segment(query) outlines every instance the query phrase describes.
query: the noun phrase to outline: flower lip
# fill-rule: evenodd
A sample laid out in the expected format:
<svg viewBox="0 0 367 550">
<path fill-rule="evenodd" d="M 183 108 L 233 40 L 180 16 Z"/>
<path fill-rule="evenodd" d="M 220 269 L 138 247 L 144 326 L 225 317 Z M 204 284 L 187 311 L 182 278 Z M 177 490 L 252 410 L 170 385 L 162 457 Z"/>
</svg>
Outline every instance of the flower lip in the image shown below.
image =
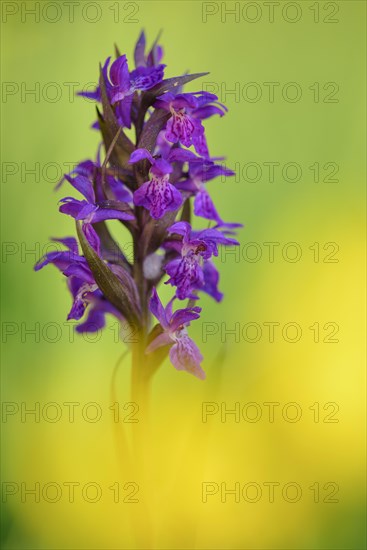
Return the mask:
<svg viewBox="0 0 367 550">
<path fill-rule="evenodd" d="M 169 355 L 174 367 L 178 370 L 185 370 L 190 373 L 201 379 L 205 379 L 205 374 L 201 367 L 201 363 L 203 358 L 199 350 L 194 342 L 188 335 L 187 328 L 192 320 L 199 319 L 201 308 L 197 307 L 185 308 L 172 312 L 173 299 L 164 308 L 154 288 L 150 302 L 150 310 L 154 314 L 161 324 L 163 331 L 148 346 L 146 353 L 151 353 L 160 347 L 170 345 Z"/>
</svg>

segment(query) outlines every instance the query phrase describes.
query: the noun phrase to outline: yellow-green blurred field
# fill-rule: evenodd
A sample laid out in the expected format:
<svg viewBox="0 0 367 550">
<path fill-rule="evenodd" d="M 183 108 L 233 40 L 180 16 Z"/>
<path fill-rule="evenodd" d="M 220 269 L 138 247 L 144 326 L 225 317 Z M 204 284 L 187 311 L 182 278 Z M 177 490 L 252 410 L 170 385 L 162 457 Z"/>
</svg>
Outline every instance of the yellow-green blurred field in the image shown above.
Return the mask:
<svg viewBox="0 0 367 550">
<path fill-rule="evenodd" d="M 278 2 L 271 8 L 267 2 L 211 2 L 189 1 L 83 2 L 54 2 L 2 2 L 2 271 L 2 396 L 4 411 L 2 426 L 2 528 L 4 549 L 280 549 L 365 549 L 365 356 L 364 235 L 365 193 L 365 3 L 361 1 L 315 2 Z M 176 370 L 167 361 L 157 374 L 152 387 L 151 424 L 144 457 L 145 472 L 129 467 L 121 445 L 121 421 L 132 411 L 123 405 L 130 401 L 129 360 L 125 359 L 116 377 L 120 424 L 115 422 L 110 393 L 112 371 L 125 346 L 117 341 L 113 320 L 96 342 L 71 333 L 65 319 L 71 302 L 62 277 L 51 267 L 35 274 L 32 265 L 47 248 L 48 238 L 73 234 L 73 220 L 57 213 L 57 201 L 70 191 L 52 192 L 60 170 L 95 154 L 99 138 L 89 127 L 95 116 L 94 104 L 71 94 L 97 78 L 98 63 L 113 53 L 114 42 L 130 57 L 141 27 L 151 43 L 161 28 L 168 77 L 190 72 L 210 71 L 201 83 L 189 85 L 214 91 L 230 110 L 223 119 L 214 118 L 206 124 L 211 155 L 227 155 L 228 165 L 240 172 L 235 181 L 213 181 L 211 191 L 224 220 L 243 222 L 240 252 L 218 257 L 224 301 L 219 305 L 204 297 L 202 319 L 190 328 L 204 355 L 205 383 Z M 123 423 L 128 439 L 138 425 Z M 40 417 L 25 413 L 39 406 Z M 74 402 L 74 423 L 68 416 Z M 33 486 L 40 495 L 27 493 Z"/>
</svg>

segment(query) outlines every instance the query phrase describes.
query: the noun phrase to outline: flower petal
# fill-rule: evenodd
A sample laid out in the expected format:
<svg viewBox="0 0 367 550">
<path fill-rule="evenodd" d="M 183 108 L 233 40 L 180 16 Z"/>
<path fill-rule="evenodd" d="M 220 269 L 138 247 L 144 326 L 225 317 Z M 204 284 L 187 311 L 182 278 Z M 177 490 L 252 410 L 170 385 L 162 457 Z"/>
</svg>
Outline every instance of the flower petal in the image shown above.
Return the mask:
<svg viewBox="0 0 367 550">
<path fill-rule="evenodd" d="M 134 58 L 135 66 L 137 67 L 146 65 L 145 64 L 145 55 L 146 39 L 144 31 L 142 31 L 139 37 L 135 47 L 134 54 Z"/>
<path fill-rule="evenodd" d="M 139 67 L 135 70 L 131 72 L 130 76 L 131 80 L 131 86 L 133 90 L 140 90 L 145 91 L 150 89 L 163 80 L 164 72 L 166 65 L 161 64 L 156 67 L 153 66 L 149 67 Z"/>
<path fill-rule="evenodd" d="M 218 213 L 210 196 L 205 189 L 201 189 L 197 194 L 194 201 L 194 213 L 198 216 L 202 217 L 206 219 L 213 220 L 219 223 L 222 221 Z"/>
<path fill-rule="evenodd" d="M 86 177 L 81 175 L 77 175 L 74 179 L 67 174 L 65 174 L 65 179 L 76 189 L 86 198 L 89 203 L 95 203 L 95 196 L 94 192 L 93 185 L 90 180 Z"/>
<path fill-rule="evenodd" d="M 167 140 L 173 143 L 181 142 L 184 146 L 189 147 L 191 146 L 193 141 L 192 138 L 195 131 L 195 121 L 191 119 L 189 115 L 179 112 L 174 112 L 173 116 L 169 119 L 167 123 L 165 137 L 166 135 Z"/>
<path fill-rule="evenodd" d="M 170 336 L 167 332 L 164 332 L 159 335 L 148 345 L 146 349 L 146 353 L 150 353 L 161 347 L 172 344 L 173 342 L 172 338 Z"/>
<path fill-rule="evenodd" d="M 59 242 L 69 249 L 72 252 L 77 255 L 78 255 L 79 250 L 77 240 L 73 237 L 67 237 L 63 238 L 52 238 L 51 240 L 55 242 Z"/>
<path fill-rule="evenodd" d="M 86 212 L 89 213 L 94 210 L 95 206 L 91 204 L 84 200 L 80 201 L 71 197 L 66 197 L 60 200 L 61 205 L 58 210 L 62 213 L 69 215 L 75 219 L 79 219 L 79 215 L 86 209 Z M 85 219 L 84 218 L 83 214 L 81 219 Z"/>
<path fill-rule="evenodd" d="M 200 364 L 203 359 L 199 349 L 191 338 L 184 334 L 182 337 L 177 340 L 176 344 L 172 346 L 169 355 L 173 366 L 178 370 L 184 370 L 203 380 L 206 376 Z"/>
<path fill-rule="evenodd" d="M 187 222 L 181 221 L 183 222 L 177 222 L 172 225 L 167 230 L 171 233 L 176 233 L 183 236 L 185 241 L 186 240 L 187 240 L 189 236 L 191 231 L 191 227 L 189 223 Z"/>
<path fill-rule="evenodd" d="M 98 255 L 100 255 L 100 240 L 97 233 L 96 232 L 93 227 L 90 223 L 86 223 L 82 225 L 82 230 L 88 242 Z"/>
<path fill-rule="evenodd" d="M 110 77 L 112 84 L 118 87 L 119 90 L 126 92 L 130 87 L 130 78 L 128 64 L 126 55 L 122 55 L 113 62 L 110 69 Z"/>
<path fill-rule="evenodd" d="M 218 287 L 219 277 L 219 273 L 213 263 L 209 261 L 205 261 L 203 269 L 204 275 L 204 286 L 200 289 L 205 292 L 211 296 L 219 303 L 223 298 L 223 293 L 219 291 Z"/>
<path fill-rule="evenodd" d="M 138 162 L 144 159 L 148 159 L 152 165 L 153 163 L 154 165 L 154 160 L 151 154 L 147 149 L 143 148 L 138 148 L 140 149 L 137 149 L 131 154 L 129 162 L 131 164 Z"/>
<path fill-rule="evenodd" d="M 72 262 L 85 262 L 85 259 L 83 257 L 76 255 L 71 251 L 63 251 L 62 252 L 54 251 L 50 252 L 45 255 L 38 261 L 34 267 L 34 271 L 38 271 L 44 267 L 49 264 L 55 265 L 59 270 L 63 272 Z"/>
<path fill-rule="evenodd" d="M 105 327 L 106 323 L 105 316 L 104 312 L 98 310 L 93 308 L 89 310 L 88 316 L 86 320 L 75 327 L 76 332 L 81 334 L 86 333 L 93 333 L 97 332 Z"/>
<path fill-rule="evenodd" d="M 134 194 L 134 204 L 138 206 L 143 206 L 150 211 L 152 218 L 159 219 L 168 211 L 175 211 L 180 207 L 183 201 L 181 193 L 171 184 L 166 180 L 162 178 L 153 178 L 152 180 L 143 184 Z"/>
<path fill-rule="evenodd" d="M 126 212 L 115 209 L 103 208 L 98 208 L 93 215 L 91 219 L 92 223 L 97 223 L 103 221 L 116 219 L 125 221 L 135 219 L 132 215 Z"/>
<path fill-rule="evenodd" d="M 177 287 L 176 292 L 177 297 L 181 300 L 190 297 L 193 290 L 202 288 L 204 281 L 203 270 L 194 256 L 187 255 L 180 259 L 171 261 L 167 264 L 165 269 L 170 278 L 166 283 Z"/>
<path fill-rule="evenodd" d="M 130 191 L 125 187 L 124 183 L 119 180 L 118 180 L 112 176 L 107 176 L 106 180 L 116 199 L 121 202 L 131 202 L 132 200 L 132 195 Z"/>
<path fill-rule="evenodd" d="M 160 299 L 156 290 L 156 288 L 153 288 L 152 295 L 150 300 L 149 305 L 150 310 L 160 323 L 164 329 L 168 328 L 168 321 L 166 317 L 165 310 Z"/>
<path fill-rule="evenodd" d="M 170 331 L 176 331 L 182 325 L 187 326 L 190 322 L 199 318 L 200 316 L 201 308 L 197 306 L 190 308 L 180 309 L 173 313 L 170 323 Z"/>
</svg>

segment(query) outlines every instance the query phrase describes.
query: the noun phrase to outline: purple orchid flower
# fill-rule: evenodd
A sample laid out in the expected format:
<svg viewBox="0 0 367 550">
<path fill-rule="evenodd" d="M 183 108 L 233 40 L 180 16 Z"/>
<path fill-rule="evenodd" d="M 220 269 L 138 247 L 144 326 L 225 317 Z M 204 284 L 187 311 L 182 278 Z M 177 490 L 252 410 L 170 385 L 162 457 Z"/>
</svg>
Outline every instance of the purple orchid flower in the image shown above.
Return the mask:
<svg viewBox="0 0 367 550">
<path fill-rule="evenodd" d="M 243 224 L 230 223 L 224 222 L 217 210 L 206 188 L 205 184 L 219 176 L 232 176 L 236 173 L 222 165 L 215 164 L 212 160 L 195 159 L 189 162 L 189 178 L 177 183 L 177 188 L 183 191 L 187 191 L 194 195 L 194 211 L 195 215 L 215 222 L 218 227 L 239 228 Z"/>
<path fill-rule="evenodd" d="M 122 55 L 115 60 L 109 68 L 111 57 L 108 57 L 104 64 L 102 71 L 106 85 L 107 95 L 112 105 L 116 103 L 116 115 L 119 122 L 124 127 L 131 128 L 131 109 L 134 91 L 145 91 L 150 89 L 163 80 L 165 65 L 161 64 L 155 66 L 153 65 L 139 66 L 130 73 L 126 55 Z M 99 85 L 93 92 L 79 92 L 80 95 L 99 102 L 101 101 L 101 92 Z"/>
<path fill-rule="evenodd" d="M 73 178 L 65 174 L 65 179 L 84 196 L 86 200 L 78 200 L 72 197 L 66 197 L 60 200 L 62 204 L 59 209 L 62 213 L 69 215 L 75 219 L 83 221 L 83 230 L 88 240 L 95 250 L 99 251 L 99 238 L 92 226 L 93 223 L 114 219 L 118 219 L 124 221 L 133 220 L 134 216 L 130 213 L 126 212 L 126 204 L 118 201 L 107 200 L 96 202 L 95 192 L 91 181 L 86 177 L 82 175 L 78 175 Z"/>
<path fill-rule="evenodd" d="M 186 298 L 197 299 L 197 296 L 192 293 L 196 290 L 203 290 L 207 292 L 219 302 L 223 295 L 218 291 L 217 286 L 219 276 L 215 268 L 212 264 L 205 266 L 206 262 L 213 256 L 218 256 L 218 245 L 222 245 L 231 246 L 240 244 L 235 239 L 229 238 L 215 228 L 198 231 L 192 231 L 190 224 L 186 222 L 177 222 L 169 228 L 169 232 L 177 234 L 182 236 L 182 240 L 169 243 L 166 246 L 171 247 L 180 253 L 180 257 L 174 259 L 165 265 L 165 270 L 170 277 L 166 284 L 170 284 L 177 287 L 176 292 L 176 296 L 181 300 Z"/>
<path fill-rule="evenodd" d="M 218 96 L 205 92 L 197 92 L 195 93 L 183 93 L 175 95 L 171 93 L 167 93 L 157 98 L 154 106 L 171 112 L 172 116 L 167 123 L 166 130 L 166 137 L 170 142 L 175 143 L 180 142 L 186 147 L 193 145 L 198 154 L 204 157 L 209 157 L 209 153 L 206 141 L 204 127 L 201 121 L 215 114 L 224 115 L 227 110 L 227 108 L 218 102 Z"/>
<path fill-rule="evenodd" d="M 68 250 L 60 251 L 53 251 L 46 254 L 35 266 L 35 271 L 38 271 L 47 265 L 52 264 L 62 272 L 67 277 L 69 289 L 73 299 L 72 306 L 66 320 L 80 320 L 89 306 L 87 319 L 76 327 L 76 331 L 80 333 L 87 332 L 96 332 L 105 326 L 105 315 L 109 313 L 122 320 L 121 314 L 105 299 L 96 282 L 85 258 L 79 255 L 78 246 L 76 239 L 71 237 L 62 239 L 51 239 L 55 242 L 59 242 L 65 246 Z"/>
<path fill-rule="evenodd" d="M 145 55 L 146 39 L 144 31 L 142 31 L 139 37 L 135 47 L 134 55 L 135 67 L 154 67 L 158 66 L 163 56 L 163 48 L 157 44 L 159 37 L 158 36 L 151 49 L 147 55 Z"/>
<path fill-rule="evenodd" d="M 73 170 L 67 175 L 70 177 L 77 175 L 83 176 L 95 183 L 94 184 L 94 189 L 97 201 L 101 201 L 105 200 L 105 196 L 102 184 L 102 167 L 100 157 L 101 143 L 97 150 L 96 160 L 94 161 L 88 159 L 77 164 Z M 132 202 L 132 194 L 122 181 L 109 173 L 104 174 L 106 185 L 116 200 L 122 202 Z M 66 178 L 65 174 L 56 187 L 58 189 Z"/>
<path fill-rule="evenodd" d="M 140 186 L 134 193 L 134 204 L 137 206 L 142 206 L 149 210 L 151 216 L 155 219 L 160 219 L 169 211 L 175 211 L 182 205 L 183 199 L 181 192 L 169 181 L 170 174 L 173 172 L 172 162 L 183 162 L 197 158 L 192 152 L 181 149 L 175 148 L 171 150 L 166 159 L 162 158 L 154 158 L 147 149 L 140 148 L 133 152 L 130 158 L 130 163 L 133 164 L 147 158 L 151 164 L 150 173 L 151 179 Z"/>
<path fill-rule="evenodd" d="M 224 157 L 210 158 L 203 121 L 214 115 L 223 116 L 227 110 L 214 94 L 202 91 L 191 93 L 183 92 L 187 83 L 208 73 L 186 74 L 163 80 L 165 67 L 162 63 L 163 51 L 156 40 L 151 48 L 147 48 L 145 33 L 141 32 L 134 50 L 134 68 L 130 71 L 127 56 L 117 53 L 117 59 L 107 58 L 102 68 L 99 84 L 95 90 L 79 94 L 101 103 L 98 120 L 93 126 L 102 133 L 96 159 L 82 161 L 58 184 L 57 189 L 66 180 L 83 196 L 76 198 L 68 196 L 61 199 L 59 210 L 75 219 L 78 237 L 83 253 L 79 252 L 75 238 L 57 239 L 66 248 L 47 253 L 34 267 L 37 271 L 49 264 L 54 265 L 66 278 L 73 302 L 67 318 L 77 320 L 77 332 L 95 332 L 105 326 L 106 314 L 111 314 L 128 325 L 139 336 L 130 346 L 133 360 L 132 394 L 133 400 L 168 355 L 176 369 L 185 370 L 203 380 L 206 376 L 201 366 L 203 356 L 186 331 L 191 321 L 199 318 L 202 309 L 196 305 L 204 292 L 220 302 L 224 296 L 218 287 L 219 273 L 213 261 L 218 254 L 219 246 L 235 246 L 239 244 L 232 236 L 240 224 L 228 223 L 222 219 L 207 189 L 209 182 L 218 176 L 232 176 L 233 172 L 218 163 Z M 119 221 L 129 234 L 127 242 L 134 254 L 128 259 L 109 223 L 113 219 Z M 165 277 L 165 283 L 174 287 L 174 296 L 164 308 L 156 292 Z M 213 227 L 195 231 L 190 224 L 194 215 L 208 221 Z M 173 311 L 175 300 L 189 299 L 187 306 Z M 150 331 L 152 315 L 160 322 Z M 100 156 L 101 146 L 107 153 L 102 164 Z M 133 123 L 135 132 L 125 132 Z M 145 372 L 136 373 L 138 366 Z"/>
<path fill-rule="evenodd" d="M 163 80 L 164 71 L 165 65 L 161 64 L 157 66 L 140 66 L 131 72 L 129 72 L 126 55 L 122 55 L 112 63 L 109 73 L 110 81 L 109 91 L 112 104 L 122 100 L 131 95 L 138 90 L 144 91 L 148 90 Z M 109 59 L 105 62 L 105 70 L 107 75 Z"/>
<path fill-rule="evenodd" d="M 160 323 L 163 330 L 149 345 L 146 350 L 146 353 L 150 353 L 162 346 L 171 345 L 169 355 L 173 366 L 178 370 L 184 370 L 192 374 L 200 379 L 205 379 L 205 373 L 200 366 L 203 358 L 198 348 L 192 339 L 188 336 L 187 329 L 191 321 L 200 318 L 201 308 L 196 306 L 177 310 L 173 313 L 172 308 L 174 297 L 164 309 L 156 290 L 154 288 L 149 306 L 150 310 Z"/>
<path fill-rule="evenodd" d="M 205 260 L 203 263 L 204 285 L 200 290 L 206 293 L 212 297 L 217 302 L 221 302 L 224 296 L 222 292 L 218 290 L 219 277 L 219 273 L 215 266 L 211 260 Z"/>
</svg>

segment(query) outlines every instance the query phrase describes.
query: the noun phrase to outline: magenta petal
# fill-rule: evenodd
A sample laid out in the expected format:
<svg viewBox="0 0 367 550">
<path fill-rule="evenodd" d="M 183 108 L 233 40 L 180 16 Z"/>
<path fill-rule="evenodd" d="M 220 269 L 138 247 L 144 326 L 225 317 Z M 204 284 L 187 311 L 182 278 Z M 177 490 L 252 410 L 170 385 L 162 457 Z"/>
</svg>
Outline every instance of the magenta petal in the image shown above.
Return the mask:
<svg viewBox="0 0 367 550">
<path fill-rule="evenodd" d="M 130 76 L 131 78 L 131 85 L 134 90 L 149 90 L 158 83 L 162 81 L 164 73 L 165 65 L 161 64 L 156 67 L 140 67 L 133 71 Z"/>
<path fill-rule="evenodd" d="M 76 189 L 86 198 L 88 202 L 93 203 L 95 202 L 95 196 L 93 188 L 93 185 L 86 176 L 79 175 L 74 178 L 70 177 L 69 175 L 65 174 L 65 179 Z"/>
<path fill-rule="evenodd" d="M 172 99 L 171 104 L 175 110 L 186 109 L 194 109 L 198 107 L 199 103 L 197 99 L 194 94 L 188 93 L 183 93 L 175 96 L 173 100 Z"/>
<path fill-rule="evenodd" d="M 172 162 L 176 162 L 197 161 L 202 160 L 201 158 L 196 155 L 191 151 L 180 148 L 173 148 L 169 154 L 169 161 Z"/>
<path fill-rule="evenodd" d="M 119 102 L 116 107 L 116 114 L 118 121 L 121 125 L 131 129 L 131 108 L 133 99 L 133 95 L 128 95 L 122 98 Z"/>
<path fill-rule="evenodd" d="M 106 179 L 108 184 L 117 200 L 121 202 L 131 202 L 132 200 L 132 195 L 130 191 L 125 187 L 124 183 L 118 180 L 111 176 L 108 176 Z"/>
<path fill-rule="evenodd" d="M 204 131 L 204 128 L 200 120 L 195 120 L 195 132 L 193 132 L 192 142 L 198 154 L 204 157 L 209 157 L 209 153 L 207 144 Z"/>
<path fill-rule="evenodd" d="M 155 178 L 148 182 L 144 183 L 134 194 L 134 205 L 143 206 L 150 211 L 151 216 L 155 219 L 159 219 L 168 211 L 175 211 L 180 207 L 183 201 L 181 193 L 171 184 L 163 178 Z"/>
<path fill-rule="evenodd" d="M 192 137 L 195 130 L 195 122 L 187 115 L 182 113 L 178 113 L 174 112 L 173 116 L 168 120 L 166 128 L 166 136 L 167 140 L 173 143 L 180 142 L 187 147 L 190 147 L 192 143 Z"/>
<path fill-rule="evenodd" d="M 150 343 L 146 349 L 146 353 L 150 353 L 161 347 L 172 344 L 173 342 L 172 338 L 171 338 L 167 332 L 164 332 L 158 336 Z"/>
<path fill-rule="evenodd" d="M 219 223 L 222 221 L 218 213 L 210 196 L 207 191 L 203 189 L 198 192 L 195 198 L 194 203 L 194 211 L 195 215 L 211 220 L 213 220 Z"/>
<path fill-rule="evenodd" d="M 86 204 L 79 213 L 77 217 L 75 218 L 78 220 L 84 220 L 89 218 L 90 219 L 92 214 L 97 210 L 97 206 L 96 206 L 92 204 Z"/>
<path fill-rule="evenodd" d="M 139 148 L 134 151 L 131 155 L 129 160 L 130 164 L 135 163 L 139 161 L 144 159 L 148 159 L 152 165 L 153 163 L 154 165 L 154 160 L 151 154 L 147 149 L 143 148 Z"/>
<path fill-rule="evenodd" d="M 151 173 L 155 175 L 158 178 L 164 177 L 164 176 L 173 172 L 173 169 L 170 163 L 163 159 L 158 159 L 154 161 L 154 163 L 151 168 Z"/>
<path fill-rule="evenodd" d="M 72 216 L 73 218 L 77 218 L 82 210 L 90 204 L 86 201 L 79 201 L 71 197 L 67 197 L 59 201 L 63 204 L 59 207 L 59 211 L 65 214 Z"/>
<path fill-rule="evenodd" d="M 91 307 L 89 310 L 88 315 L 86 320 L 75 327 L 75 330 L 79 333 L 93 333 L 97 332 L 105 327 L 106 323 L 105 312 L 101 310 L 96 307 Z"/>
<path fill-rule="evenodd" d="M 179 338 L 176 343 L 171 349 L 169 354 L 173 366 L 178 370 L 184 370 L 203 380 L 206 376 L 200 364 L 203 359 L 199 349 L 191 338 L 185 334 Z"/>
<path fill-rule="evenodd" d="M 214 298 L 219 303 L 223 298 L 223 293 L 219 291 L 218 286 L 219 278 L 219 274 L 216 268 L 211 261 L 206 261 L 203 268 L 204 276 L 204 285 L 201 290 L 205 292 Z"/>
<path fill-rule="evenodd" d="M 58 242 L 62 244 L 75 254 L 78 255 L 78 244 L 77 240 L 73 237 L 66 237 L 64 238 L 52 238 L 51 240 L 55 242 Z"/>
<path fill-rule="evenodd" d="M 166 284 L 170 284 L 177 287 L 176 294 L 179 299 L 182 300 L 190 297 L 193 290 L 201 288 L 204 284 L 204 277 L 202 268 L 196 259 L 189 256 L 184 256 L 183 258 L 169 262 L 165 268 L 167 273 L 170 277 Z"/>
<path fill-rule="evenodd" d="M 67 320 L 73 319 L 78 320 L 84 315 L 84 312 L 88 304 L 88 294 L 92 293 L 97 289 L 95 284 L 84 283 L 82 284 L 74 297 L 74 301 L 73 302 L 72 307 L 68 315 Z"/>
<path fill-rule="evenodd" d="M 96 232 L 90 223 L 85 223 L 82 227 L 82 229 L 88 241 L 92 247 L 97 253 L 99 256 L 100 254 L 100 240 Z"/>
<path fill-rule="evenodd" d="M 68 268 L 71 262 L 86 261 L 82 257 L 75 255 L 71 250 L 59 252 L 55 251 L 48 253 L 39 260 L 34 267 L 35 271 L 38 271 L 48 264 L 52 264 L 56 266 L 59 270 L 63 271 Z"/>
<path fill-rule="evenodd" d="M 75 262 L 70 264 L 63 270 L 63 274 L 68 277 L 74 276 L 90 284 L 95 284 L 94 278 L 92 274 L 88 265 L 81 262 Z"/>
<path fill-rule="evenodd" d="M 93 215 L 92 220 L 93 223 L 96 223 L 107 220 L 117 219 L 125 221 L 129 220 L 133 220 L 135 218 L 130 214 L 119 210 L 113 209 L 103 208 L 99 208 Z"/>
<path fill-rule="evenodd" d="M 178 330 L 181 325 L 189 325 L 191 321 L 198 319 L 200 316 L 201 308 L 196 306 L 191 308 L 180 309 L 173 313 L 170 323 L 170 328 L 172 332 Z"/>
<path fill-rule="evenodd" d="M 168 228 L 169 232 L 172 233 L 176 233 L 183 236 L 185 241 L 189 236 L 191 231 L 191 227 L 189 223 L 187 222 L 176 222 Z"/>
<path fill-rule="evenodd" d="M 216 114 L 217 114 L 222 117 L 225 114 L 226 110 L 222 109 L 219 107 L 215 105 L 208 105 L 199 108 L 195 110 L 195 117 L 196 117 L 202 120 L 210 117 Z"/>
<path fill-rule="evenodd" d="M 147 195 L 147 190 L 149 186 L 150 182 L 148 181 L 141 185 L 134 193 L 133 197 L 133 201 L 136 206 L 143 206 L 148 207 L 149 204 L 146 197 Z"/>
<path fill-rule="evenodd" d="M 137 67 L 146 65 L 145 64 L 145 55 L 146 39 L 144 31 L 142 31 L 135 46 L 134 55 L 135 66 Z"/>
<path fill-rule="evenodd" d="M 110 70 L 110 74 L 111 82 L 115 85 L 119 87 L 122 91 L 127 91 L 130 86 L 130 79 L 128 65 L 126 55 L 122 55 L 112 63 Z"/>
<path fill-rule="evenodd" d="M 156 288 L 153 288 L 152 295 L 149 305 L 150 310 L 160 323 L 164 329 L 168 327 L 168 323 L 165 312 L 164 308 L 159 297 L 157 293 Z"/>
</svg>

